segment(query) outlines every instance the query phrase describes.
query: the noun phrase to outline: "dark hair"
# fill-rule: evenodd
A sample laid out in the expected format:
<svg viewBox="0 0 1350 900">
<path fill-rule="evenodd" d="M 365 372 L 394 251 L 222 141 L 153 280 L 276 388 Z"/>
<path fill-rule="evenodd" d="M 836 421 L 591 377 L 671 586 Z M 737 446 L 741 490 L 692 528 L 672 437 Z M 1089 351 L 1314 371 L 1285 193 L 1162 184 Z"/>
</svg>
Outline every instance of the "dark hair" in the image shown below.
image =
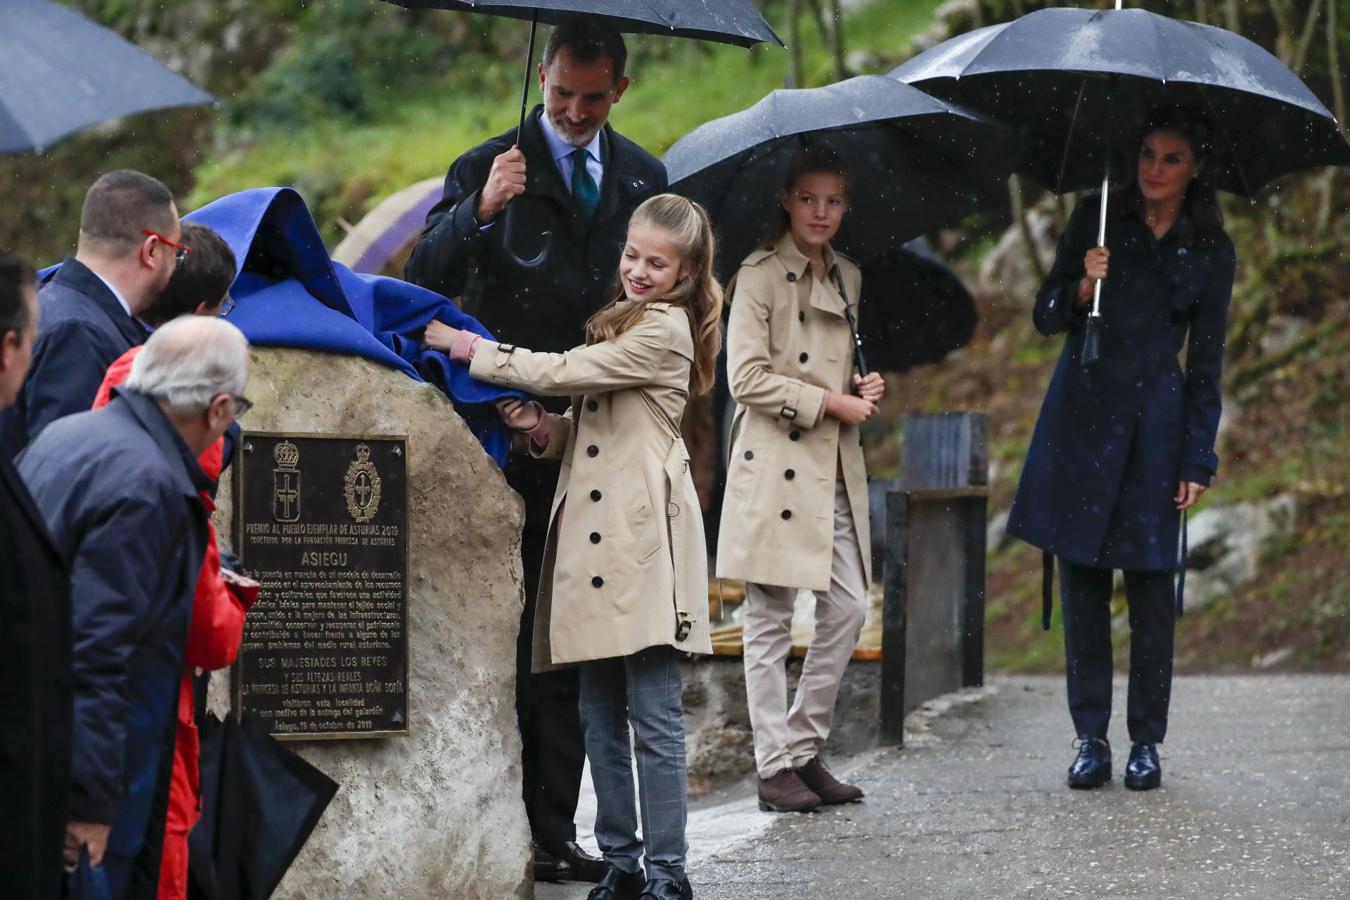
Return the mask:
<svg viewBox="0 0 1350 900">
<path fill-rule="evenodd" d="M 550 34 L 543 53 L 543 64 L 546 68 L 551 65 L 561 47 L 566 46 L 578 62 L 591 63 L 603 57 L 611 63 L 613 79 L 616 83 L 624 77 L 627 57 L 626 46 L 620 33 L 599 16 L 577 15 L 566 18 Z"/>
<path fill-rule="evenodd" d="M 1137 161 L 1145 139 L 1158 132 L 1172 133 L 1187 141 L 1196 160 L 1202 167 L 1188 187 L 1182 202 L 1181 213 L 1191 221 L 1199 237 L 1208 241 L 1224 234 L 1222 211 L 1219 206 L 1215 184 L 1216 168 L 1214 140 L 1215 131 L 1206 115 L 1196 108 L 1176 105 L 1166 105 L 1152 110 L 1139 132 L 1131 165 L 1127 167 L 1128 176 L 1127 189 L 1136 205 L 1142 207 L 1143 199 L 1137 183 Z"/>
<path fill-rule="evenodd" d="M 80 242 L 97 244 L 109 252 L 121 254 L 129 252 L 144 240 L 143 228 L 164 233 L 172 229 L 175 219 L 172 209 L 173 196 L 166 186 L 155 178 L 133 170 L 117 170 L 103 175 L 95 181 L 86 194 L 81 214 L 80 227 Z"/>
<path fill-rule="evenodd" d="M 213 307 L 223 300 L 236 276 L 236 257 L 227 243 L 210 227 L 196 223 L 183 222 L 181 242 L 191 250 L 177 266 L 164 290 L 141 316 L 149 326 L 156 327 L 182 315 L 192 314 L 203 301 Z"/>
<path fill-rule="evenodd" d="M 29 310 L 25 297 L 27 292 L 36 286 L 36 273 L 26 261 L 14 255 L 0 254 L 0 338 L 11 331 L 21 334 L 31 325 Z"/>
<path fill-rule="evenodd" d="M 804 147 L 796 153 L 789 162 L 780 189 L 783 193 L 790 193 L 802 177 L 809 174 L 824 173 L 836 175 L 843 181 L 847 190 L 849 179 L 847 168 L 840 155 L 830 147 L 819 145 Z M 774 223 L 763 244 L 767 246 L 774 244 L 790 230 L 790 220 L 787 212 L 780 203 L 776 203 Z"/>
</svg>

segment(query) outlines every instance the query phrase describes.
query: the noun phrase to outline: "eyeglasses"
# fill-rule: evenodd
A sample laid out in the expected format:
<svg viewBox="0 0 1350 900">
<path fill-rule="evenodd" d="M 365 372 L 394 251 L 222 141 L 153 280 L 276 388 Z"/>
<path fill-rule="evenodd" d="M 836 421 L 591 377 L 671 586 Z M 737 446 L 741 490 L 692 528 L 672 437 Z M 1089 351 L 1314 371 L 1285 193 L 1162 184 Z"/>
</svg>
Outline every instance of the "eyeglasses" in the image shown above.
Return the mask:
<svg viewBox="0 0 1350 900">
<path fill-rule="evenodd" d="M 227 295 L 222 301 L 220 306 L 218 315 L 222 317 L 228 316 L 236 306 L 236 303 L 233 297 Z"/>
<path fill-rule="evenodd" d="M 150 229 L 142 229 L 143 233 L 148 236 L 152 237 L 175 250 L 175 259 L 177 263 L 182 263 L 186 257 L 187 254 L 191 252 L 191 248 L 171 240 Z"/>
<path fill-rule="evenodd" d="M 230 394 L 228 395 L 235 407 L 234 418 L 241 418 L 254 406 L 253 402 L 247 398 L 241 395 Z"/>
</svg>

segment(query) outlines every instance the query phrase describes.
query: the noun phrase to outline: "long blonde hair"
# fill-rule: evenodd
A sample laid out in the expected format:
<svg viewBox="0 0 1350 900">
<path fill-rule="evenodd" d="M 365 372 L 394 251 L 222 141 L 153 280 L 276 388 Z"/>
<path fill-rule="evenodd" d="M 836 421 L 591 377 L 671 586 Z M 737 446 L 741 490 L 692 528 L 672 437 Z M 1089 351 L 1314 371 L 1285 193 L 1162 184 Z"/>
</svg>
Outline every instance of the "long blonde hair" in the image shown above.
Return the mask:
<svg viewBox="0 0 1350 900">
<path fill-rule="evenodd" d="M 690 386 L 691 394 L 700 395 L 710 390 L 715 382 L 716 361 L 721 345 L 721 316 L 723 292 L 714 275 L 715 238 L 709 217 L 700 205 L 683 197 L 668 193 L 651 197 L 639 206 L 630 219 L 629 228 L 641 223 L 660 228 L 668 233 L 679 254 L 684 271 L 671 293 L 652 302 L 669 303 L 684 310 L 690 322 L 695 351 Z M 587 340 L 590 344 L 613 339 L 631 329 L 642 316 L 646 303 L 624 304 L 625 293 L 619 284 L 610 303 L 595 314 L 586 324 Z"/>
</svg>

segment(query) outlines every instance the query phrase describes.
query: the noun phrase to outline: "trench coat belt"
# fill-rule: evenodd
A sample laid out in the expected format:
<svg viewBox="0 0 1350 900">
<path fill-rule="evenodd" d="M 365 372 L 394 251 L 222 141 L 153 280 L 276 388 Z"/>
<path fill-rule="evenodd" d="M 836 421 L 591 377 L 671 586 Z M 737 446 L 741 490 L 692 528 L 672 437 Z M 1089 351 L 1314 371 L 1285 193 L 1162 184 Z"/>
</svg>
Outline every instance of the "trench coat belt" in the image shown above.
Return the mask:
<svg viewBox="0 0 1350 900">
<path fill-rule="evenodd" d="M 1178 619 L 1184 616 L 1184 592 L 1188 562 L 1188 510 L 1183 510 L 1181 530 L 1181 541 L 1175 598 L 1175 612 Z M 1042 592 L 1042 629 L 1048 632 L 1051 628 L 1053 600 L 1054 556 L 1049 550 L 1043 551 Z"/>
</svg>

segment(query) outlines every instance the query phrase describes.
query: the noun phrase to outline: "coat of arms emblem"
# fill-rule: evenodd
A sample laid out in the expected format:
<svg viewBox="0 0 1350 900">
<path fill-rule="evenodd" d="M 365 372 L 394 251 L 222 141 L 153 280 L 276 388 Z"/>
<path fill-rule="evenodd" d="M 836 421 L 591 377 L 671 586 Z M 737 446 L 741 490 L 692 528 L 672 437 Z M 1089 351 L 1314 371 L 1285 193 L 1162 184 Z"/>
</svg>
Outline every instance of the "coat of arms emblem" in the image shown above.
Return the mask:
<svg viewBox="0 0 1350 900">
<path fill-rule="evenodd" d="M 356 460 L 349 465 L 345 478 L 345 497 L 349 513 L 357 523 L 366 523 L 373 519 L 377 513 L 381 497 L 381 480 L 375 465 L 370 462 L 370 447 L 364 444 L 356 446 Z"/>
<path fill-rule="evenodd" d="M 300 473 L 297 468 L 299 457 L 299 448 L 291 441 L 283 441 L 275 446 L 273 455 L 277 468 L 273 470 L 274 478 L 273 515 L 277 522 L 297 522 L 300 518 Z"/>
</svg>

